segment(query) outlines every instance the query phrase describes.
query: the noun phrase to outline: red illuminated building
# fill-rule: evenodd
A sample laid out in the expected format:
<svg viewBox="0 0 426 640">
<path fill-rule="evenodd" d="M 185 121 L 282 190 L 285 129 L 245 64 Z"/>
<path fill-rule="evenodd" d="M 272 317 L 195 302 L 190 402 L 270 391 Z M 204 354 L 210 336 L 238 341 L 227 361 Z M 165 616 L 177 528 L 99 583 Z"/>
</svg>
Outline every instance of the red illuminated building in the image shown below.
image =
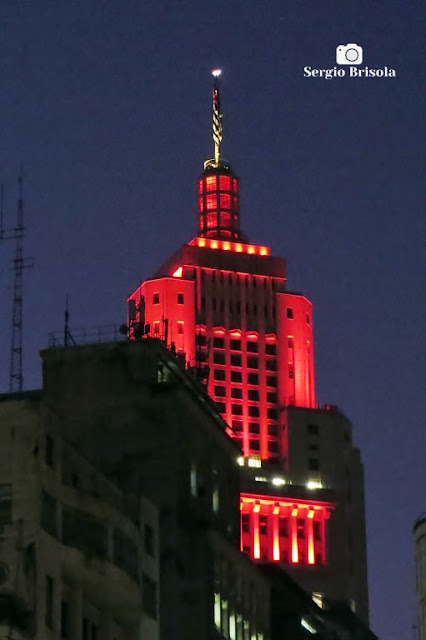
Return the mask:
<svg viewBox="0 0 426 640">
<path fill-rule="evenodd" d="M 348 600 L 365 619 L 368 614 L 366 572 L 363 479 L 359 451 L 352 445 L 351 423 L 334 406 L 318 407 L 315 396 L 312 305 L 306 296 L 287 290 L 286 259 L 272 256 L 269 247 L 246 242 L 240 228 L 240 184 L 229 163 L 221 159 L 222 125 L 218 86 L 216 77 L 213 92 L 213 120 L 214 158 L 205 162 L 204 170 L 198 180 L 198 234 L 180 249 L 129 297 L 129 321 L 135 338 L 147 335 L 161 338 L 185 360 L 186 364 L 207 388 L 229 426 L 229 434 L 240 443 L 242 454 L 240 460 L 243 491 L 241 495 L 241 549 L 255 561 L 281 563 L 310 592 Z"/>
</svg>

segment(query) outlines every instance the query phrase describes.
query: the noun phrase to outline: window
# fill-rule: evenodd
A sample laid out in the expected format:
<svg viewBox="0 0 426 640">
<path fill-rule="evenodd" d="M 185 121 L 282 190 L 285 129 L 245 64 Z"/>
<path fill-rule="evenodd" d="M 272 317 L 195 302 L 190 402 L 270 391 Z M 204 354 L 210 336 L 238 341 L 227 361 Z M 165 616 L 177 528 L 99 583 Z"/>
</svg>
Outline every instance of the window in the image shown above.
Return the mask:
<svg viewBox="0 0 426 640">
<path fill-rule="evenodd" d="M 268 427 L 268 435 L 273 436 L 277 436 L 278 434 L 278 429 L 277 425 L 273 425 L 269 424 Z"/>
<path fill-rule="evenodd" d="M 258 385 L 259 383 L 259 378 L 258 374 L 253 373 L 249 373 L 248 376 L 248 384 L 254 385 Z"/>
<path fill-rule="evenodd" d="M 230 358 L 231 366 L 241 366 L 242 362 L 242 360 L 241 355 L 235 354 L 231 354 Z"/>
<path fill-rule="evenodd" d="M 217 208 L 217 199 L 216 195 L 208 195 L 206 198 L 206 207 L 208 210 L 212 210 Z"/>
<path fill-rule="evenodd" d="M 224 365 L 225 363 L 225 353 L 219 352 L 214 352 L 213 359 L 214 363 Z"/>
<path fill-rule="evenodd" d="M 248 368 L 252 368 L 257 369 L 258 367 L 258 357 L 256 356 L 248 356 L 247 360 L 247 364 Z"/>
<path fill-rule="evenodd" d="M 155 582 L 147 575 L 144 572 L 142 575 L 142 582 L 143 602 L 144 610 L 152 619 L 157 620 L 157 586 Z"/>
<path fill-rule="evenodd" d="M 258 440 L 250 440 L 249 443 L 250 450 L 255 451 L 259 451 L 260 449 L 260 444 Z"/>
<path fill-rule="evenodd" d="M 159 292 L 155 292 L 153 295 L 153 305 L 158 305 L 160 302 L 160 296 Z"/>
<path fill-rule="evenodd" d="M 241 518 L 241 522 L 242 532 L 247 533 L 251 532 L 250 531 L 250 514 L 242 514 Z"/>
<path fill-rule="evenodd" d="M 282 537 L 288 537 L 288 518 L 284 517 L 279 517 L 279 522 L 278 520 L 279 528 L 279 536 Z"/>
<path fill-rule="evenodd" d="M 293 319 L 293 309 L 291 308 L 287 308 L 286 314 L 288 319 Z"/>
<path fill-rule="evenodd" d="M 274 343 L 272 344 L 266 344 L 265 346 L 265 350 L 266 354 L 271 355 L 276 355 L 276 344 Z"/>
<path fill-rule="evenodd" d="M 224 403 L 220 402 L 216 402 L 217 410 L 218 408 L 219 413 L 225 413 L 226 411 L 226 405 Z"/>
<path fill-rule="evenodd" d="M 307 427 L 308 434 L 313 435 L 319 435 L 319 425 L 313 424 L 308 424 Z"/>
<path fill-rule="evenodd" d="M 247 344 L 247 351 L 257 353 L 258 349 L 258 346 L 257 342 L 248 341 Z"/>
<path fill-rule="evenodd" d="M 145 524 L 144 531 L 144 546 L 145 550 L 149 555 L 153 557 L 155 553 L 154 548 L 154 530 L 152 526 L 148 524 Z"/>
<path fill-rule="evenodd" d="M 309 458 L 308 463 L 308 469 L 314 471 L 318 471 L 320 467 L 319 460 L 320 459 L 314 458 Z"/>
<path fill-rule="evenodd" d="M 240 388 L 231 388 L 231 397 L 233 398 L 242 399 L 242 389 Z"/>
<path fill-rule="evenodd" d="M 45 463 L 51 467 L 53 468 L 54 466 L 54 443 L 53 439 L 50 435 L 46 435 L 45 442 Z"/>
<path fill-rule="evenodd" d="M 184 294 L 182 293 L 178 293 L 177 296 L 177 303 L 180 304 L 184 304 Z"/>
<path fill-rule="evenodd" d="M 83 511 L 69 507 L 63 506 L 62 511 L 62 541 L 64 545 L 74 547 L 93 556 L 105 556 L 107 551 L 107 533 L 105 523 L 101 520 Z"/>
<path fill-rule="evenodd" d="M 231 409 L 232 414 L 235 415 L 242 415 L 242 405 L 240 404 L 232 404 Z"/>
<path fill-rule="evenodd" d="M 225 342 L 224 338 L 216 337 L 213 340 L 213 346 L 216 348 L 224 349 L 225 347 Z"/>
<path fill-rule="evenodd" d="M 54 584 L 53 580 L 50 576 L 46 575 L 45 584 L 45 623 L 48 628 L 53 629 L 53 594 Z"/>
<path fill-rule="evenodd" d="M 310 324 L 310 317 L 308 313 L 306 316 L 306 322 L 309 326 Z"/>
<path fill-rule="evenodd" d="M 304 519 L 299 519 L 298 517 L 297 522 L 297 537 L 300 539 L 304 539 L 305 535 L 305 523 Z"/>
<path fill-rule="evenodd" d="M 269 452 L 276 453 L 278 453 L 279 452 L 279 448 L 278 443 L 274 441 L 270 441 L 268 444 L 268 448 Z"/>
<path fill-rule="evenodd" d="M 277 393 L 275 392 L 268 392 L 267 395 L 267 402 L 272 403 L 276 403 L 277 401 Z"/>
<path fill-rule="evenodd" d="M 324 606 L 324 594 L 320 592 L 312 592 L 312 599 L 318 607 L 323 608 Z"/>
<path fill-rule="evenodd" d="M 225 379 L 225 370 L 223 369 L 214 369 L 214 380 L 224 381 Z"/>
<path fill-rule="evenodd" d="M 207 340 L 206 335 L 199 333 L 198 333 L 195 338 L 195 341 L 196 345 L 202 346 L 206 346 L 207 344 Z"/>
<path fill-rule="evenodd" d="M 208 191 L 212 191 L 216 190 L 217 186 L 217 177 L 215 176 L 208 176 L 206 179 L 206 190 Z"/>
<path fill-rule="evenodd" d="M 249 389 L 248 394 L 248 399 L 254 401 L 259 400 L 259 391 L 254 389 Z"/>
<path fill-rule="evenodd" d="M 321 536 L 321 533 L 320 522 L 314 520 L 313 525 L 313 531 L 314 539 L 316 540 L 320 540 Z"/>
<path fill-rule="evenodd" d="M 277 411 L 276 409 L 268 408 L 267 411 L 267 415 L 268 419 L 277 419 Z"/>
<path fill-rule="evenodd" d="M 180 321 L 178 321 L 177 325 L 178 331 L 178 335 L 183 335 L 184 331 L 184 323 Z"/>
<path fill-rule="evenodd" d="M 259 423 L 249 423 L 249 433 L 259 434 L 260 432 L 260 427 Z"/>
<path fill-rule="evenodd" d="M 265 365 L 265 369 L 268 371 L 275 371 L 277 368 L 275 359 L 267 359 Z"/>
<path fill-rule="evenodd" d="M 275 376 L 267 376 L 266 380 L 267 386 L 272 387 L 276 387 L 277 385 L 277 377 Z"/>
<path fill-rule="evenodd" d="M 114 527 L 113 534 L 113 562 L 130 576 L 137 580 L 139 580 L 138 570 L 139 566 L 138 548 L 128 536 L 120 529 Z"/>
<path fill-rule="evenodd" d="M 61 602 L 61 637 L 66 639 L 67 637 L 68 639 L 69 616 L 69 607 L 67 602 L 63 600 Z"/>
<path fill-rule="evenodd" d="M 268 526 L 267 516 L 262 515 L 260 516 L 259 517 L 259 532 L 261 535 L 265 535 L 267 534 Z"/>
<path fill-rule="evenodd" d="M 219 179 L 219 187 L 221 191 L 230 191 L 231 187 L 231 180 L 229 176 L 220 176 Z"/>
<path fill-rule="evenodd" d="M 294 343 L 293 338 L 288 338 L 288 347 L 289 349 L 293 349 L 294 347 Z"/>
<path fill-rule="evenodd" d="M 242 431 L 243 427 L 243 425 L 242 421 L 238 420 L 232 420 L 232 428 L 236 431 Z"/>
<path fill-rule="evenodd" d="M 226 395 L 226 389 L 224 386 L 220 386 L 216 385 L 214 388 L 214 394 L 217 396 L 221 397 L 225 397 Z"/>
<path fill-rule="evenodd" d="M 242 382 L 242 373 L 238 371 L 231 371 L 231 381 L 234 382 Z"/>
<path fill-rule="evenodd" d="M 153 323 L 154 334 L 158 335 L 160 332 L 160 325 L 159 321 L 157 321 Z"/>
<path fill-rule="evenodd" d="M 226 209 L 230 209 L 231 207 L 231 196 L 226 194 L 221 194 L 220 197 L 220 208 Z"/>
<path fill-rule="evenodd" d="M 254 417 L 259 417 L 259 407 L 257 406 L 249 406 L 248 411 L 249 416 Z"/>
<path fill-rule="evenodd" d="M 294 379 L 294 365 L 289 363 L 288 367 L 288 375 L 289 379 Z"/>
<path fill-rule="evenodd" d="M 240 351 L 241 349 L 241 340 L 237 339 L 231 339 L 230 342 L 230 349 Z"/>
<path fill-rule="evenodd" d="M 50 495 L 50 494 L 43 490 L 41 494 L 41 525 L 44 530 L 52 536 L 56 537 L 57 533 L 56 516 L 56 499 Z"/>
<path fill-rule="evenodd" d="M 11 524 L 12 520 L 12 484 L 0 484 L 0 525 Z"/>
</svg>

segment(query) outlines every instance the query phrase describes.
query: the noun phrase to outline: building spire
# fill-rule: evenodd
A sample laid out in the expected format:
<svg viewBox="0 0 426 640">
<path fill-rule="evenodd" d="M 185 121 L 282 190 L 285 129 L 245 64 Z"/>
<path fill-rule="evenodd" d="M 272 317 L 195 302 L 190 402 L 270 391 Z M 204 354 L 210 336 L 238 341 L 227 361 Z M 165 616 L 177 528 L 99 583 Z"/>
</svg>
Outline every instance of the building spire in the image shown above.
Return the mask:
<svg viewBox="0 0 426 640">
<path fill-rule="evenodd" d="M 216 166 L 219 166 L 220 162 L 220 146 L 223 138 L 222 133 L 222 118 L 223 116 L 220 111 L 219 79 L 218 79 L 222 72 L 221 69 L 216 68 L 212 70 L 212 75 L 214 79 L 213 86 L 213 113 L 212 118 L 214 149 L 214 161 Z"/>
</svg>

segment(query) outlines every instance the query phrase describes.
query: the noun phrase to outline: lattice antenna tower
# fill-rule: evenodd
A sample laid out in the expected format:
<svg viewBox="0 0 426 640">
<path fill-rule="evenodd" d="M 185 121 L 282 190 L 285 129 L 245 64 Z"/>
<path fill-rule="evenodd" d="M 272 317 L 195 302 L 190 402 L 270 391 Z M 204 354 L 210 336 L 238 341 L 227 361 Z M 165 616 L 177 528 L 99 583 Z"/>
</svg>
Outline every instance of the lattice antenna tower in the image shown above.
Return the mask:
<svg viewBox="0 0 426 640">
<path fill-rule="evenodd" d="M 24 223 L 23 188 L 23 171 L 22 167 L 18 181 L 19 194 L 17 206 L 17 219 L 16 226 L 11 229 L 3 229 L 3 202 L 4 196 L 3 185 L 1 185 L 0 198 L 0 239 L 13 239 L 16 241 L 15 248 L 15 256 L 13 262 L 12 270 L 14 275 L 13 280 L 12 332 L 11 337 L 10 365 L 9 388 L 9 392 L 22 392 L 23 388 L 22 347 L 22 338 L 23 328 L 22 324 L 23 312 L 23 273 L 24 269 L 33 267 L 34 262 L 32 258 L 24 258 L 23 253 L 23 246 L 25 230 Z"/>
</svg>

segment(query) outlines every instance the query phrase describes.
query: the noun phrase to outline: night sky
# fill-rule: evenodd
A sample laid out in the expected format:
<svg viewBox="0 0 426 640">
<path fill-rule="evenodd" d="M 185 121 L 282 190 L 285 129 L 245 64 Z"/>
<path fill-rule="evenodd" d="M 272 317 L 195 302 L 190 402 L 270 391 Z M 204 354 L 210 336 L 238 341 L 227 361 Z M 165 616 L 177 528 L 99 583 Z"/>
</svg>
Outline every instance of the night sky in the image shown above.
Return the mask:
<svg viewBox="0 0 426 640">
<path fill-rule="evenodd" d="M 413 640 L 416 615 L 412 522 L 426 507 L 425 429 L 425 168 L 425 39 L 426 5 L 421 1 L 245 0 L 188 1 L 132 0 L 1 0 L 0 5 L 0 174 L 5 184 L 7 226 L 15 223 L 18 167 L 23 161 L 25 181 L 26 255 L 35 257 L 35 268 L 25 273 L 24 326 L 24 388 L 38 388 L 42 382 L 38 351 L 47 346 L 48 332 L 62 328 L 66 293 L 70 296 L 71 328 L 124 322 L 126 296 L 174 251 L 196 234 L 196 179 L 213 150 L 210 127 L 211 67 L 222 66 L 222 107 L 225 114 L 223 153 L 242 180 L 242 226 L 252 242 L 271 245 L 273 254 L 287 257 L 290 289 L 302 292 L 314 302 L 316 373 L 319 402 L 337 404 L 353 422 L 355 442 L 361 447 L 366 481 L 371 627 L 384 640 Z M 337 44 L 356 43 L 363 47 L 365 66 L 395 68 L 397 78 L 339 78 L 329 80 L 303 77 L 303 67 L 333 68 Z M 0 243 L 0 387 L 8 390 L 12 286 L 13 242 Z"/>
</svg>

